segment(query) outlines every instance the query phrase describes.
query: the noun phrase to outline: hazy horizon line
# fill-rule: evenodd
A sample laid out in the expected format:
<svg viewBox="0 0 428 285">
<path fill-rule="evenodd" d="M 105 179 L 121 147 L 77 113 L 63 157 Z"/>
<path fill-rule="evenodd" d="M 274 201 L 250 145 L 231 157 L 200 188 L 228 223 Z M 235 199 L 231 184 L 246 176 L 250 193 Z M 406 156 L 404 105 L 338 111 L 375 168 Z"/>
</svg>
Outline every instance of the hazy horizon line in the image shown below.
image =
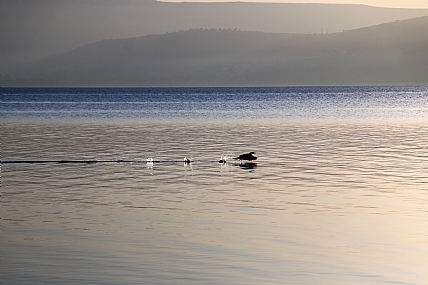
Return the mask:
<svg viewBox="0 0 428 285">
<path fill-rule="evenodd" d="M 250 3 L 273 4 L 321 4 L 344 5 L 361 5 L 373 7 L 378 8 L 417 9 L 428 9 L 428 3 L 421 3 L 424 1 L 419 1 L 415 4 L 409 3 L 409 1 L 402 1 L 402 4 L 393 4 L 399 1 L 395 1 L 392 3 L 387 3 L 390 5 L 385 5 L 386 3 L 382 5 L 379 2 L 378 4 L 372 3 L 366 3 L 371 1 L 352 1 L 342 0 L 338 3 L 336 2 L 319 0 L 307 1 L 302 1 L 296 0 L 292 1 L 276 0 L 269 0 L 265 1 L 261 0 L 154 0 L 158 2 L 173 3 Z"/>
</svg>

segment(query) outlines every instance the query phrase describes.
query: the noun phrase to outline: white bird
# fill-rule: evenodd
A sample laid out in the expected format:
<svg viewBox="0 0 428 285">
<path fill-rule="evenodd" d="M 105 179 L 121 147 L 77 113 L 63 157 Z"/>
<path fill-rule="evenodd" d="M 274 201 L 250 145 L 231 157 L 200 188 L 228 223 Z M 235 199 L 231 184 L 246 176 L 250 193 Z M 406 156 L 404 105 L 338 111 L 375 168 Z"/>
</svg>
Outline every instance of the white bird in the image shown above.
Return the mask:
<svg viewBox="0 0 428 285">
<path fill-rule="evenodd" d="M 227 156 L 225 156 L 221 155 L 219 162 L 220 163 L 225 164 L 227 161 Z"/>
<path fill-rule="evenodd" d="M 185 164 L 187 164 L 191 163 L 191 160 L 186 157 L 185 156 L 183 160 Z"/>
</svg>

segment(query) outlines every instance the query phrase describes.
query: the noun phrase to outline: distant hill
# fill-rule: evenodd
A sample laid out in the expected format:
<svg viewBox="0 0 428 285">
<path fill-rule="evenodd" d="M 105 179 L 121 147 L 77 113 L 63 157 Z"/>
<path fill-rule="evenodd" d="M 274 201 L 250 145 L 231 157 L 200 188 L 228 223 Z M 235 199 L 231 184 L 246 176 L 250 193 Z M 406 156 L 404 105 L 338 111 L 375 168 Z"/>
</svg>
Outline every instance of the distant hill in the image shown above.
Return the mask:
<svg viewBox="0 0 428 285">
<path fill-rule="evenodd" d="M 332 34 L 323 34 L 311 35 L 253 32 L 230 30 L 198 29 L 157 35 L 102 41 L 86 45 L 71 51 L 40 59 L 24 67 L 13 77 L 3 78 L 3 85 L 49 85 L 72 86 L 244 86 L 277 85 L 371 85 L 394 84 L 428 84 L 428 38 L 426 34 L 428 26 L 428 16 L 413 19 L 384 24 Z"/>
<path fill-rule="evenodd" d="M 361 5 L 313 4 L 261 3 L 232 2 L 228 3 L 171 3 L 148 0 L 110 0 L 58 1 L 36 0 L 1 0 L 1 63 L 3 71 L 13 68 L 16 62 L 34 59 L 56 53 L 68 51 L 83 45 L 106 39 L 126 38 L 186 30 L 195 28 L 218 29 L 236 29 L 244 31 L 259 31 L 264 32 L 310 34 L 332 33 L 423 16 L 428 16 L 428 9 L 402 9 L 380 8 Z"/>
</svg>

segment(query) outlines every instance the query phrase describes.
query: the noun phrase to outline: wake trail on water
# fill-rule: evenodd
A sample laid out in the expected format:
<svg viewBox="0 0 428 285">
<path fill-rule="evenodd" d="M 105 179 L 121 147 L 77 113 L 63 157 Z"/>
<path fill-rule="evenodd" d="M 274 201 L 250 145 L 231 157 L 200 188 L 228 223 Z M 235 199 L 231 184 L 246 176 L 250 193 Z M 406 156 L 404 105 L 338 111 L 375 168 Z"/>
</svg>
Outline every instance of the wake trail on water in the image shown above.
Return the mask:
<svg viewBox="0 0 428 285">
<path fill-rule="evenodd" d="M 120 159 L 118 160 L 2 160 L 0 164 L 85 164 L 108 163 L 142 163 L 146 164 L 155 163 L 182 163 L 186 161 L 180 160 L 155 160 L 148 162 L 145 160 L 126 160 Z M 218 163 L 218 160 L 192 160 L 186 163 L 209 163 Z"/>
</svg>

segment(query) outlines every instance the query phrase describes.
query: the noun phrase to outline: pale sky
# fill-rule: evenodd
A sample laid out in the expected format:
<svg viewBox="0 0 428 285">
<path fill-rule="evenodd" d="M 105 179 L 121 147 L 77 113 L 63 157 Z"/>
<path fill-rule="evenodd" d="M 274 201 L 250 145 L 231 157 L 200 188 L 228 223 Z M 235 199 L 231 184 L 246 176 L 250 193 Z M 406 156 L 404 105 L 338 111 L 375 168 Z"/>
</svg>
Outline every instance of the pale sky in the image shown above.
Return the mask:
<svg viewBox="0 0 428 285">
<path fill-rule="evenodd" d="M 402 8 L 428 8 L 428 0 L 310 0 L 312 1 L 304 0 L 294 0 L 290 1 L 284 0 L 241 0 L 241 2 L 259 2 L 282 3 L 323 3 L 346 4 L 360 4 L 379 7 Z M 238 2 L 238 0 L 159 0 L 165 2 Z"/>
</svg>

